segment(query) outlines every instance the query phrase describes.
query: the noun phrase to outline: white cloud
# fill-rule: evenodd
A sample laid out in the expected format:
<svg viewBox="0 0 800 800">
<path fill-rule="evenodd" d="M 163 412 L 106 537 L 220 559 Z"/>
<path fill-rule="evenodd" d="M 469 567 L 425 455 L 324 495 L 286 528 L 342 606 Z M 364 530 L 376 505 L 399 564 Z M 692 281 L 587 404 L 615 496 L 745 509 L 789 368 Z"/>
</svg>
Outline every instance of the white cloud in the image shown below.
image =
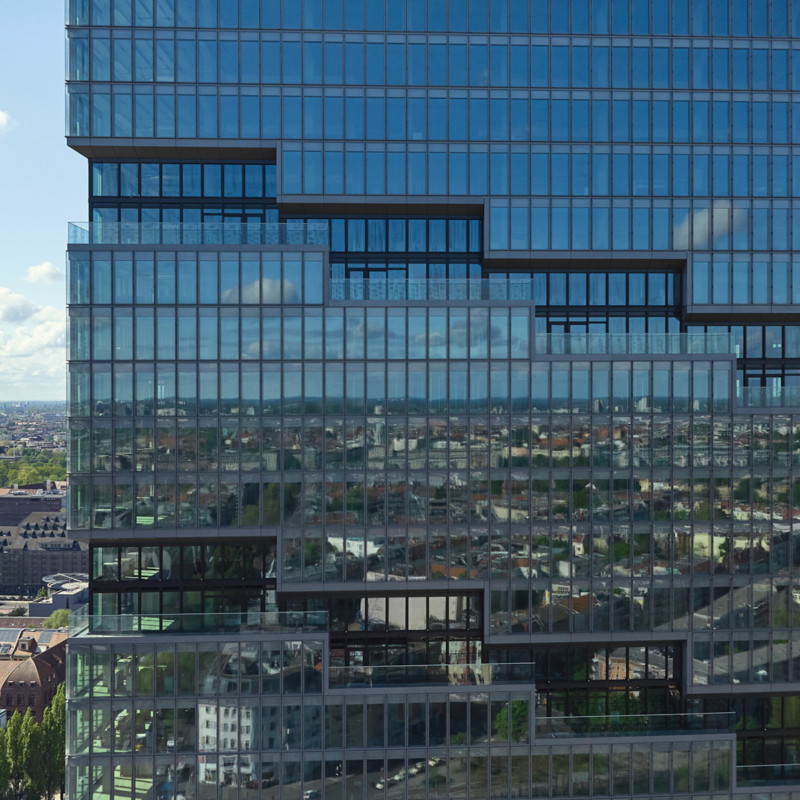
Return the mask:
<svg viewBox="0 0 800 800">
<path fill-rule="evenodd" d="M 12 118 L 10 114 L 6 111 L 0 110 L 0 132 L 7 130 L 11 127 L 12 122 Z"/>
<path fill-rule="evenodd" d="M 0 401 L 11 399 L 56 399 L 65 398 L 65 387 L 67 331 L 65 310 L 49 306 L 40 306 L 28 298 L 5 287 L 0 287 Z"/>
<path fill-rule="evenodd" d="M 17 323 L 22 322 L 30 318 L 37 310 L 37 306 L 29 299 L 23 295 L 17 293 L 6 287 L 0 287 L 0 323 Z"/>
<path fill-rule="evenodd" d="M 31 283 L 51 283 L 59 280 L 63 277 L 62 272 L 52 263 L 47 261 L 39 265 L 31 266 L 27 268 L 26 280 Z"/>
</svg>

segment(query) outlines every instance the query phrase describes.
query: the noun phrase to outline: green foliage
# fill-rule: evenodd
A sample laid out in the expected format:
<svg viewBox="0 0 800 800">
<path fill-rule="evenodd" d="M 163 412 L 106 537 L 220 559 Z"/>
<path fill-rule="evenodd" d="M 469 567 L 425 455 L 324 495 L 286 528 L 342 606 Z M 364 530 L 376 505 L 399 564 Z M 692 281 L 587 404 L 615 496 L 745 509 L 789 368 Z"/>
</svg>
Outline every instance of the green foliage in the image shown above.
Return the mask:
<svg viewBox="0 0 800 800">
<path fill-rule="evenodd" d="M 23 759 L 25 775 L 25 783 L 26 795 L 35 798 L 41 798 L 45 789 L 45 766 L 48 756 L 44 749 L 44 740 L 42 728 L 35 720 L 31 709 L 29 708 L 24 716 L 22 727 L 23 749 Z"/>
<path fill-rule="evenodd" d="M 68 623 L 68 618 L 71 613 L 69 609 L 59 609 L 52 612 L 51 614 L 42 624 L 42 629 L 53 629 L 65 627 Z"/>
<path fill-rule="evenodd" d="M 511 739 L 515 742 L 526 742 L 528 739 L 529 725 L 529 702 L 525 700 L 513 700 L 511 704 Z M 495 734 L 505 740 L 507 738 L 509 706 L 505 705 L 495 718 L 493 726 Z"/>
<path fill-rule="evenodd" d="M 6 733 L 5 729 L 0 729 L 0 800 L 10 800 L 11 796 L 10 791 L 10 769 L 6 751 Z"/>
<path fill-rule="evenodd" d="M 43 739 L 47 755 L 45 767 L 45 779 L 44 783 L 46 800 L 50 800 L 57 792 L 64 796 L 65 772 L 66 717 L 65 683 L 58 687 L 49 707 L 45 709 L 42 726 Z"/>
<path fill-rule="evenodd" d="M 27 615 L 27 607 L 22 605 L 14 607 L 9 614 L 9 616 L 14 617 L 23 617 Z"/>
<path fill-rule="evenodd" d="M 9 778 L 8 787 L 13 798 L 20 798 L 24 790 L 26 782 L 24 755 L 25 747 L 24 748 L 23 717 L 16 711 L 7 723 L 5 742 L 6 757 L 8 762 L 9 772 Z"/>
<path fill-rule="evenodd" d="M 46 587 L 42 587 L 36 595 L 37 599 L 42 598 L 46 598 L 47 596 L 47 589 Z"/>
<path fill-rule="evenodd" d="M 9 487 L 15 484 L 22 485 L 40 483 L 46 480 L 62 481 L 66 479 L 66 456 L 62 453 L 41 452 L 37 450 L 25 449 L 22 456 L 15 461 L 0 461 L 0 487 Z"/>
<path fill-rule="evenodd" d="M 65 751 L 66 717 L 65 684 L 60 684 L 49 707 L 45 709 L 42 724 L 37 723 L 31 709 L 27 710 L 24 718 L 18 711 L 8 720 L 6 730 L 0 730 L 0 800 L 52 800 L 59 792 L 63 797 L 65 780 Z"/>
</svg>

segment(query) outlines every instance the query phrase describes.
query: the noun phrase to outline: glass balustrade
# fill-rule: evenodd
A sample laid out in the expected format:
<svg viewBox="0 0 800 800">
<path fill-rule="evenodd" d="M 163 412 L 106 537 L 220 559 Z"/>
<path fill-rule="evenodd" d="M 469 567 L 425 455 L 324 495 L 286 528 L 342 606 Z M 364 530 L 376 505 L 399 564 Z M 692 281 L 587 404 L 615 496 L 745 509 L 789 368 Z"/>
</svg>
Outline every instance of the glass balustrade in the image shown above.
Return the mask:
<svg viewBox="0 0 800 800">
<path fill-rule="evenodd" d="M 306 245 L 329 246 L 328 222 L 295 224 L 285 223 L 212 222 L 200 223 L 148 223 L 108 222 L 96 223 L 70 222 L 68 226 L 68 244 L 132 245 L 137 244 L 226 245 Z"/>
<path fill-rule="evenodd" d="M 72 638 L 104 636 L 167 634 L 244 634 L 328 632 L 328 612 L 252 612 L 168 614 L 159 615 L 141 614 L 113 615 L 94 615 L 76 612 L 69 617 L 69 633 Z"/>
</svg>

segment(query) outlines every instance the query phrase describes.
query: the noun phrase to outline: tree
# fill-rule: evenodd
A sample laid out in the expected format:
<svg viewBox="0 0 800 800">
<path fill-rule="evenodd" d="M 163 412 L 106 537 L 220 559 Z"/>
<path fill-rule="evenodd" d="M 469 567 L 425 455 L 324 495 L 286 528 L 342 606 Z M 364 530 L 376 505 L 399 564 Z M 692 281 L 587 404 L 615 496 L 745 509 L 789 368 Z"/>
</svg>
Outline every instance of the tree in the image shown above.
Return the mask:
<svg viewBox="0 0 800 800">
<path fill-rule="evenodd" d="M 23 719 L 19 712 L 15 712 L 7 723 L 5 741 L 5 750 L 8 766 L 9 778 L 8 785 L 11 796 L 15 800 L 21 800 L 26 785 L 25 766 L 25 747 L 24 742 Z"/>
<path fill-rule="evenodd" d="M 46 453 L 31 449 L 25 449 L 21 457 L 13 462 L 0 462 L 0 486 L 7 487 L 15 484 L 22 485 L 40 483 L 46 480 L 53 480 L 58 481 L 66 479 L 66 458 L 64 453 Z"/>
<path fill-rule="evenodd" d="M 21 617 L 26 616 L 28 610 L 26 606 L 20 605 L 14 607 L 9 614 L 9 616 L 14 617 Z"/>
<path fill-rule="evenodd" d="M 511 740 L 514 742 L 527 742 L 529 730 L 529 702 L 525 700 L 513 700 L 511 703 Z M 493 727 L 495 734 L 503 739 L 507 739 L 509 706 L 505 705 L 495 718 Z"/>
<path fill-rule="evenodd" d="M 47 755 L 44 770 L 43 790 L 46 800 L 51 800 L 59 791 L 63 797 L 64 791 L 65 757 L 65 684 L 60 684 L 50 705 L 44 710 L 42 729 L 42 737 L 43 747 Z"/>
<path fill-rule="evenodd" d="M 48 742 L 48 753 L 53 766 L 55 777 L 55 782 L 58 787 L 60 795 L 64 797 L 65 791 L 66 727 L 66 707 L 65 684 L 61 683 L 58 688 L 52 700 L 48 710 L 51 712 L 52 740 Z"/>
<path fill-rule="evenodd" d="M 42 729 L 35 719 L 32 709 L 28 708 L 22 722 L 23 754 L 25 777 L 25 786 L 26 796 L 32 798 L 41 798 L 45 790 L 46 766 L 51 757 L 50 753 L 46 751 Z"/>
<path fill-rule="evenodd" d="M 68 622 L 68 618 L 71 613 L 69 609 L 57 609 L 51 613 L 51 614 L 42 624 L 42 629 L 55 629 L 67 626 Z"/>
<path fill-rule="evenodd" d="M 6 752 L 6 731 L 0 728 L 0 800 L 10 800 L 10 794 L 9 789 L 10 785 L 10 770 Z"/>
</svg>

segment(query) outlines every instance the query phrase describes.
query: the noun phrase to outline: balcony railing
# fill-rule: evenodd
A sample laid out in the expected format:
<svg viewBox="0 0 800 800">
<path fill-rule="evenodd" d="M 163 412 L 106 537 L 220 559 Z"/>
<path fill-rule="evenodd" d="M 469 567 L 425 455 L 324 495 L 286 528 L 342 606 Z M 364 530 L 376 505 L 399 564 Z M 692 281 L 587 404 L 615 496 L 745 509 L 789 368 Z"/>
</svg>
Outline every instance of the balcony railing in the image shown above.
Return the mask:
<svg viewBox="0 0 800 800">
<path fill-rule="evenodd" d="M 381 665 L 377 666 L 329 666 L 330 686 L 340 688 L 390 686 L 396 685 L 411 686 L 421 685 L 464 686 L 492 685 L 502 683 L 533 683 L 534 663 L 490 664 L 478 664 Z"/>
<path fill-rule="evenodd" d="M 270 612 L 214 613 L 148 615 L 142 614 L 116 615 L 91 615 L 83 612 L 85 608 L 69 616 L 69 636 L 74 637 L 159 635 L 208 634 L 319 633 L 328 632 L 327 612 Z"/>
<path fill-rule="evenodd" d="M 68 228 L 68 240 L 70 244 L 103 244 L 107 245 L 164 244 L 209 245 L 316 245 L 327 246 L 329 242 L 328 226 L 327 222 L 301 224 L 297 223 L 270 223 L 262 224 L 233 222 L 177 223 L 156 223 L 70 222 Z"/>
<path fill-rule="evenodd" d="M 499 280 L 477 279 L 420 279 L 386 280 L 343 278 L 331 278 L 331 299 L 336 300 L 357 300 L 361 301 L 376 300 L 404 301 L 481 300 L 531 300 L 533 296 L 533 281 L 528 277 L 523 281 L 510 281 L 505 278 Z"/>
<path fill-rule="evenodd" d="M 738 787 L 792 784 L 800 782 L 800 764 L 796 763 L 782 764 L 737 765 L 736 770 L 737 778 L 736 782 Z"/>
<path fill-rule="evenodd" d="M 743 408 L 777 408 L 800 407 L 800 387 L 777 386 L 775 387 L 739 387 L 737 394 L 738 405 Z"/>
<path fill-rule="evenodd" d="M 727 333 L 617 333 L 591 332 L 589 333 L 539 333 L 534 335 L 535 352 L 542 354 L 561 354 L 574 355 L 597 354 L 664 354 L 691 355 L 732 354 L 736 352 L 734 337 Z"/>
<path fill-rule="evenodd" d="M 536 735 L 540 738 L 565 738 L 589 736 L 603 736 L 687 734 L 732 732 L 735 719 L 735 712 L 721 712 L 717 713 L 691 713 L 655 714 L 575 716 L 536 718 Z"/>
</svg>

